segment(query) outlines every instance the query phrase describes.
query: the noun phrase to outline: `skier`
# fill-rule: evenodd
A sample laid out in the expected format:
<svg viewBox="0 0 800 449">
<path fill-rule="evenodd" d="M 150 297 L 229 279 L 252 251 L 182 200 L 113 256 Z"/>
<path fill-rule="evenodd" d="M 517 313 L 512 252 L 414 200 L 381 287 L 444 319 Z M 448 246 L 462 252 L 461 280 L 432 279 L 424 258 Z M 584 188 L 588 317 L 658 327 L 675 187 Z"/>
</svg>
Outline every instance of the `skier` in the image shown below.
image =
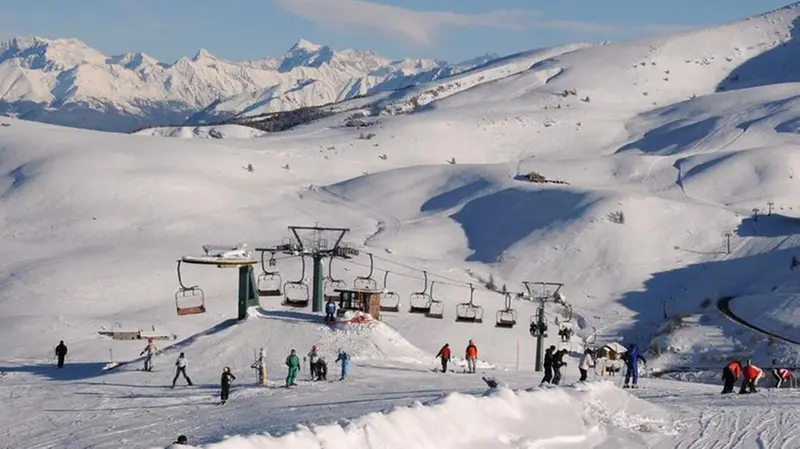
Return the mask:
<svg viewBox="0 0 800 449">
<path fill-rule="evenodd" d="M 315 379 L 317 376 L 317 366 L 316 362 L 318 358 L 317 346 L 312 346 L 311 351 L 307 355 L 309 363 L 310 369 L 310 375 L 311 379 Z M 305 362 L 305 357 L 304 360 Z"/>
<path fill-rule="evenodd" d="M 739 360 L 732 361 L 723 368 L 722 376 L 722 380 L 724 381 L 723 389 L 721 394 L 728 394 L 733 392 L 734 386 L 742 372 L 742 367 Z"/>
<path fill-rule="evenodd" d="M 556 349 L 555 345 L 551 345 L 545 352 L 544 357 L 544 369 L 545 373 L 544 377 L 539 385 L 546 383 L 551 383 L 553 378 L 553 371 L 552 367 L 553 357 L 553 353 Z"/>
<path fill-rule="evenodd" d="M 632 343 L 628 345 L 628 349 L 625 354 L 625 362 L 627 366 L 625 380 L 624 388 L 637 388 L 639 374 L 638 369 L 638 364 L 639 360 L 646 364 L 646 360 L 639 353 L 638 346 Z M 631 382 L 631 377 L 632 379 L 632 385 Z"/>
<path fill-rule="evenodd" d="M 295 382 L 297 376 L 300 369 L 300 362 L 299 358 L 296 354 L 295 349 L 291 349 L 290 353 L 287 357 L 285 363 L 288 368 L 288 374 L 286 380 L 286 387 L 298 385 Z"/>
<path fill-rule="evenodd" d="M 793 376 L 790 370 L 786 368 L 774 368 L 772 371 L 773 377 L 777 380 L 776 388 L 780 388 L 783 382 L 788 380 Z"/>
<path fill-rule="evenodd" d="M 752 364 L 751 360 L 747 360 L 746 366 L 742 369 L 743 379 L 739 393 L 741 394 L 757 393 L 756 385 L 759 380 L 764 377 L 763 370 Z"/>
<path fill-rule="evenodd" d="M 470 373 L 476 373 L 476 363 L 478 356 L 478 350 L 472 339 L 470 339 L 467 347 L 465 353 L 467 364 L 469 374 Z"/>
<path fill-rule="evenodd" d="M 230 390 L 231 382 L 236 379 L 234 375 L 231 372 L 229 367 L 224 367 L 221 378 L 221 391 L 220 396 L 221 400 L 221 404 L 225 404 L 228 399 Z"/>
<path fill-rule="evenodd" d="M 580 360 L 578 368 L 580 373 L 580 377 L 579 381 L 583 382 L 587 380 L 588 370 L 589 368 L 593 368 L 595 365 L 595 363 L 592 356 L 594 352 L 590 349 L 586 349 L 583 355 Z"/>
<path fill-rule="evenodd" d="M 337 358 L 335 363 L 339 363 L 341 360 L 341 374 L 340 381 L 345 379 L 348 375 L 348 371 L 350 359 L 349 353 L 348 355 L 343 349 L 339 349 Z"/>
<path fill-rule="evenodd" d="M 62 339 L 55 349 L 55 354 L 57 357 L 57 367 L 61 369 L 64 365 L 65 357 L 68 351 L 67 346 L 65 345 Z"/>
<path fill-rule="evenodd" d="M 188 362 L 186 358 L 184 353 L 182 352 L 177 359 L 175 364 L 176 366 L 176 373 L 173 379 L 172 388 L 175 388 L 176 383 L 180 375 L 182 374 L 188 385 L 192 387 L 193 383 L 186 373 L 186 369 L 188 365 Z"/>
<path fill-rule="evenodd" d="M 174 445 L 188 445 L 188 440 L 186 436 L 185 435 L 181 435 L 179 436 L 178 436 L 177 440 L 172 443 Z"/>
<path fill-rule="evenodd" d="M 152 362 L 152 358 L 157 350 L 157 348 L 154 343 L 153 338 L 148 338 L 148 344 L 145 348 L 140 354 L 140 356 L 147 354 L 144 362 L 144 366 L 143 371 L 152 371 L 153 366 Z"/>
<path fill-rule="evenodd" d="M 451 351 L 449 347 L 449 343 L 446 343 L 440 350 L 436 356 L 436 358 L 441 358 L 442 372 L 445 373 L 447 372 L 447 367 L 448 363 L 451 359 Z"/>
<path fill-rule="evenodd" d="M 324 357 L 318 357 L 316 364 L 316 370 L 317 376 L 316 380 L 321 381 L 327 381 L 327 365 Z"/>
<path fill-rule="evenodd" d="M 561 367 L 567 366 L 567 363 L 563 361 L 564 356 L 569 352 L 565 349 L 559 350 L 561 351 L 556 351 L 553 355 L 552 361 L 553 375 L 552 384 L 557 386 L 560 382 L 561 378 Z"/>
<path fill-rule="evenodd" d="M 329 299 L 326 304 L 326 315 L 325 319 L 326 323 L 331 323 L 335 321 L 335 316 L 336 306 L 335 302 L 331 299 Z"/>
</svg>

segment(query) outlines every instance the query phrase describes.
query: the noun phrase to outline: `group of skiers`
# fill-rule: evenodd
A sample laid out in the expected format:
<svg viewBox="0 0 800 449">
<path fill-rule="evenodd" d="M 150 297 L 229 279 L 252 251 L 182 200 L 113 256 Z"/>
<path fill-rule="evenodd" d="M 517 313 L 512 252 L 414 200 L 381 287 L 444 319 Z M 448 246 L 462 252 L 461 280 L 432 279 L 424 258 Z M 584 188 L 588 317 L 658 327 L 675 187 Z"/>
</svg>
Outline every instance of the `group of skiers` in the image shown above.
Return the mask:
<svg viewBox="0 0 800 449">
<path fill-rule="evenodd" d="M 723 369 L 722 373 L 723 387 L 722 394 L 727 394 L 732 393 L 736 382 L 741 375 L 742 381 L 739 394 L 757 393 L 756 385 L 758 381 L 766 377 L 763 370 L 757 366 L 753 364 L 751 360 L 747 360 L 744 368 L 739 360 L 734 360 L 727 364 Z M 776 382 L 776 388 L 780 388 L 782 384 L 792 378 L 792 373 L 789 369 L 777 367 L 772 370 L 772 374 Z"/>
<path fill-rule="evenodd" d="M 568 365 L 563 358 L 570 353 L 567 349 L 557 350 L 555 345 L 551 345 L 545 352 L 543 365 L 545 374 L 540 384 L 549 383 L 553 385 L 558 385 L 562 377 L 562 373 L 561 368 Z M 646 363 L 645 359 L 639 352 L 637 344 L 629 344 L 627 350 L 624 354 L 624 360 L 627 365 L 624 388 L 638 388 L 639 366 L 639 361 Z M 589 369 L 596 367 L 595 354 L 593 350 L 587 348 L 581 356 L 578 366 L 580 377 L 579 381 L 583 382 L 587 380 Z"/>
<path fill-rule="evenodd" d="M 467 363 L 467 373 L 476 373 L 476 365 L 478 357 L 478 350 L 473 340 L 469 340 L 468 344 L 465 351 L 465 359 Z M 451 360 L 452 353 L 448 342 L 439 351 L 435 357 L 441 360 L 442 373 L 446 373 L 448 368 L 448 364 Z"/>
<path fill-rule="evenodd" d="M 312 346 L 311 350 L 303 360 L 309 362 L 310 376 L 313 381 L 327 381 L 327 363 L 324 357 L 319 354 L 316 346 Z M 287 386 L 294 385 L 294 381 L 300 366 L 294 349 L 292 349 L 286 363 L 290 371 L 287 380 Z M 350 355 L 342 349 L 338 349 L 337 356 L 335 363 L 341 363 L 341 370 L 340 381 L 346 379 L 349 373 L 349 369 Z M 292 366 L 297 366 L 293 371 Z M 293 354 L 296 357 L 292 358 Z"/>
</svg>

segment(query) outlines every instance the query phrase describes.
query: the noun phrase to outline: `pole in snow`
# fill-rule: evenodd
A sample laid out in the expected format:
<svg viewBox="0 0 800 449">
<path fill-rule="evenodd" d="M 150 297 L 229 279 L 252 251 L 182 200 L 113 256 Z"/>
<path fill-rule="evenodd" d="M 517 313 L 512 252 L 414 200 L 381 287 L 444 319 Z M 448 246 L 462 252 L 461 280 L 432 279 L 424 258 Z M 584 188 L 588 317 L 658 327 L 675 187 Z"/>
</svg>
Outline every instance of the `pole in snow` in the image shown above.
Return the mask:
<svg viewBox="0 0 800 449">
<path fill-rule="evenodd" d="M 544 309 L 544 302 L 543 299 L 537 311 L 537 321 L 540 326 L 536 341 L 536 348 L 535 371 L 540 373 L 543 369 L 544 343 L 544 335 L 541 331 L 543 328 L 542 324 L 545 322 Z"/>
</svg>

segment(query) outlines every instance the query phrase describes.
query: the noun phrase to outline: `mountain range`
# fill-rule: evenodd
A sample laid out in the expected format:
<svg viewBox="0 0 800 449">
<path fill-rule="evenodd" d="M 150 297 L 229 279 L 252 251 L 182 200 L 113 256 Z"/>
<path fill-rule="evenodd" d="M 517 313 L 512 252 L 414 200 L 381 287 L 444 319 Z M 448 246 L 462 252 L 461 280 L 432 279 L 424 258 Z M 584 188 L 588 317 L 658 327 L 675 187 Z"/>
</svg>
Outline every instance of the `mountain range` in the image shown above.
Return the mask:
<svg viewBox="0 0 800 449">
<path fill-rule="evenodd" d="M 405 59 L 393 61 L 374 52 L 349 49 L 339 51 L 301 39 L 282 56 L 236 62 L 224 60 L 201 48 L 193 58 L 183 57 L 169 65 L 143 53 L 128 53 L 109 57 L 76 39 L 54 39 L 19 37 L 0 43 L 0 115 L 67 126 L 115 132 L 130 132 L 144 127 L 210 123 L 238 116 L 258 115 L 332 103 L 375 93 L 400 89 L 454 75 L 494 59 L 497 55 L 488 54 L 457 64 L 431 59 Z"/>
</svg>

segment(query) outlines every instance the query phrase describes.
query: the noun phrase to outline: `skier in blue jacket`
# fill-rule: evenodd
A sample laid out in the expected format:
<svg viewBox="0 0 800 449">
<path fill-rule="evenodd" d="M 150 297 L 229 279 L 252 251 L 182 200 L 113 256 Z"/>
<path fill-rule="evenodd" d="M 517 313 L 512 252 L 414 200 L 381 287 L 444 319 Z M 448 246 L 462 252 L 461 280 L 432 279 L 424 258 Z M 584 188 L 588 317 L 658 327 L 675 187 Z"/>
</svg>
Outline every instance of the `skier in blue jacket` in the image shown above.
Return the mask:
<svg viewBox="0 0 800 449">
<path fill-rule="evenodd" d="M 327 303 L 326 304 L 326 313 L 325 320 L 327 323 L 331 323 L 335 321 L 335 317 L 336 305 L 333 300 L 329 299 Z"/>
<path fill-rule="evenodd" d="M 624 388 L 637 388 L 639 374 L 638 369 L 638 364 L 639 360 L 646 364 L 646 360 L 639 353 L 638 345 L 632 343 L 628 345 L 628 349 L 625 355 L 624 359 L 627 366 Z M 632 377 L 632 386 L 630 383 Z"/>
<path fill-rule="evenodd" d="M 348 354 L 341 349 L 339 349 L 338 356 L 335 363 L 339 363 L 341 360 L 341 376 L 340 380 L 344 380 L 348 375 L 348 371 L 350 358 L 349 354 Z"/>
</svg>

